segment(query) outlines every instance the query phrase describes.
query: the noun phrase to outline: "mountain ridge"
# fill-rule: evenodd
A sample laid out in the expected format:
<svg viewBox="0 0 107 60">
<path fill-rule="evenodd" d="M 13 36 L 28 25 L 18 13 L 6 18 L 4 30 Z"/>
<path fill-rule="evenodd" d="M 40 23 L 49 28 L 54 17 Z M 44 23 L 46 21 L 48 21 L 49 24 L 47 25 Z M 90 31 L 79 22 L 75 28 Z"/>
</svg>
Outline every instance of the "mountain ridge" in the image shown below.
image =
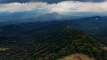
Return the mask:
<svg viewBox="0 0 107 60">
<path fill-rule="evenodd" d="M 61 21 L 59 25 L 59 23 L 54 23 L 47 25 L 44 26 L 44 23 L 40 28 L 32 29 L 34 30 L 29 30 L 26 32 L 24 32 L 25 36 L 25 38 L 23 34 L 22 36 L 20 34 L 20 38 L 21 38 L 21 36 L 23 41 L 17 42 L 17 40 L 16 41 L 12 41 L 11 43 L 11 39 L 14 37 L 14 39 L 14 40 L 17 39 L 13 35 L 13 37 L 9 37 L 8 36 L 8 40 L 10 38 L 10 40 L 10 41 L 7 42 L 12 44 L 13 45 L 8 44 L 7 46 L 8 46 L 10 50 L 5 52 L 1 52 L 0 54 L 0 58 L 6 60 L 6 59 L 15 60 L 36 60 L 34 59 L 39 60 L 41 57 L 44 60 L 56 60 L 63 57 L 64 56 L 72 55 L 73 54 L 78 53 L 82 53 L 90 56 L 95 58 L 97 60 L 101 60 L 99 59 L 107 60 L 105 59 L 106 55 L 106 53 L 107 52 L 103 51 L 102 47 L 104 46 L 106 45 L 104 45 L 100 42 L 96 40 L 96 39 L 84 32 L 77 29 L 74 29 L 72 26 L 62 22 L 61 24 Z M 20 46 L 20 43 L 24 43 L 22 44 Z M 52 29 L 55 28 L 54 30 Z M 45 28 L 46 27 L 48 28 Z M 28 38 L 29 37 L 31 38 Z M 4 46 L 5 48 L 5 45 Z"/>
</svg>

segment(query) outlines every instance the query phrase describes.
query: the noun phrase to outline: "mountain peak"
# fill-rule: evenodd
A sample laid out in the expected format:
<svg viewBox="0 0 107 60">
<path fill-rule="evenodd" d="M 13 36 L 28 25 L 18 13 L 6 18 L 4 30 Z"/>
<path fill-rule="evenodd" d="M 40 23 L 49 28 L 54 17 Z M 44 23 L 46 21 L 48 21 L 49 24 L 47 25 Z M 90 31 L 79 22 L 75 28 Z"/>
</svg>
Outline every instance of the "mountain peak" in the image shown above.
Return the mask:
<svg viewBox="0 0 107 60">
<path fill-rule="evenodd" d="M 60 15 L 60 14 L 56 12 L 54 12 L 45 14 L 46 15 Z"/>
<path fill-rule="evenodd" d="M 54 12 L 51 14 L 58 14 L 60 13 Z"/>
</svg>

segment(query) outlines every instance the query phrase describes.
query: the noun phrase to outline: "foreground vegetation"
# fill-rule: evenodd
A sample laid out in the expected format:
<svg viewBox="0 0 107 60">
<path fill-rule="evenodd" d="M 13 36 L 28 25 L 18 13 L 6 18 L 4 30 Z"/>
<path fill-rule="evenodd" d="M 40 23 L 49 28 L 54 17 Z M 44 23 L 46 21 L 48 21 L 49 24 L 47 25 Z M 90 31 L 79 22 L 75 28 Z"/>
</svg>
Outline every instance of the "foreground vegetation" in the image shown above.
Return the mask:
<svg viewBox="0 0 107 60">
<path fill-rule="evenodd" d="M 68 25 L 64 25 L 60 26 L 60 29 L 58 26 L 51 25 L 53 26 L 48 27 L 46 26 L 43 28 L 35 29 L 27 31 L 25 32 L 24 30 L 23 34 L 19 34 L 19 36 L 13 33 L 12 37 L 2 36 L 0 36 L 0 39 L 4 39 L 3 37 L 7 38 L 4 40 L 8 39 L 12 39 L 16 40 L 14 41 L 10 44 L 4 44 L 3 46 L 8 46 L 10 50 L 5 51 L 1 51 L 0 54 L 0 60 L 57 60 L 63 58 L 63 57 L 71 55 L 77 53 L 88 55 L 90 57 L 96 58 L 94 59 L 97 60 L 107 60 L 106 58 L 107 56 L 107 51 L 101 48 L 105 46 L 105 45 L 100 42 L 91 36 L 86 33 L 73 28 L 72 27 Z M 13 35 L 17 36 L 21 38 L 20 43 L 18 42 L 19 43 L 13 44 L 17 41 L 17 37 L 14 37 Z M 54 26 L 54 30 L 52 29 L 53 27 Z M 2 46 L 2 44 L 0 45 Z"/>
</svg>

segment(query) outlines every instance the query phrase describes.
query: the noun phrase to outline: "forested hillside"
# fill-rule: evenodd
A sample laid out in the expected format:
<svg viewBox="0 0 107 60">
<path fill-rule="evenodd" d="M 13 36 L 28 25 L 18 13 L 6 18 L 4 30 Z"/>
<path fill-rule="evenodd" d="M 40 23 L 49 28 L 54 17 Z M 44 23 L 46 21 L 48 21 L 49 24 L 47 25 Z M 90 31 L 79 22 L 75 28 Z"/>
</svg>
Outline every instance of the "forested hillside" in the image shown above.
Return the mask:
<svg viewBox="0 0 107 60">
<path fill-rule="evenodd" d="M 14 32 L 10 30 L 8 30 L 7 31 L 8 28 L 10 29 L 8 26 L 7 29 L 5 25 L 5 27 L 6 29 L 1 28 L 2 31 L 7 30 L 3 33 L 3 34 L 0 35 L 1 36 L 0 39 L 2 39 L 1 41 L 3 40 L 3 42 L 1 42 L 0 54 L 0 59 L 3 60 L 58 60 L 64 57 L 64 56 L 68 56 L 76 53 L 83 54 L 85 54 L 91 57 L 96 59 L 97 60 L 107 60 L 106 58 L 107 56 L 107 51 L 102 48 L 106 46 L 100 42 L 96 39 L 84 32 L 74 28 L 73 27 L 68 25 L 64 23 L 65 24 L 61 23 L 60 24 L 58 23 L 52 23 L 50 24 L 49 22 L 49 25 L 44 25 L 44 24 L 40 26 L 38 26 L 38 29 L 37 29 L 33 27 L 33 28 L 26 31 L 20 29 L 19 30 L 15 28 L 17 28 L 19 27 L 15 27 L 17 25 L 11 26 L 11 29 L 13 29 L 13 27 L 17 30 L 14 30 Z M 6 32 L 11 34 L 7 34 L 10 36 L 7 36 L 4 34 L 5 33 L 6 33 Z M 18 39 L 19 36 L 22 39 Z M 27 29 L 28 28 L 23 28 L 25 29 Z M 28 26 L 31 28 L 30 26 L 32 25 Z M 17 32 L 19 33 L 14 33 Z M 53 29 L 54 27 L 54 31 Z M 3 44 L 4 43 L 6 44 Z"/>
</svg>

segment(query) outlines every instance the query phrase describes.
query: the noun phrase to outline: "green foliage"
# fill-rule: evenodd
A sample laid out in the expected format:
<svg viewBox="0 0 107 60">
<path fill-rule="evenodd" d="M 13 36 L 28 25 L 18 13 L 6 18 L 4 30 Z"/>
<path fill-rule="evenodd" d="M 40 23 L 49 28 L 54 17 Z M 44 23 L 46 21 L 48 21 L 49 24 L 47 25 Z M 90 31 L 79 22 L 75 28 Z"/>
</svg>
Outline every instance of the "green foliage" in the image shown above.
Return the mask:
<svg viewBox="0 0 107 60">
<path fill-rule="evenodd" d="M 100 48 L 104 45 L 102 44 L 94 38 L 83 32 L 79 31 L 76 29 L 74 29 L 69 26 L 64 25 L 62 28 L 61 26 L 59 31 L 57 31 L 49 33 L 51 31 L 46 31 L 41 33 L 41 32 L 37 34 L 35 33 L 38 33 L 34 30 L 31 31 L 25 34 L 31 35 L 29 36 L 33 38 L 31 39 L 30 37 L 29 40 L 23 38 L 25 42 L 24 42 L 20 45 L 13 45 L 11 46 L 10 44 L 11 50 L 6 52 L 1 52 L 0 55 L 0 60 L 42 60 L 40 59 L 45 60 L 56 60 L 63 57 L 64 56 L 70 55 L 75 53 L 79 53 L 86 54 L 92 57 L 95 57 L 96 59 L 97 60 L 104 60 L 105 54 L 103 50 Z M 46 30 L 50 29 L 49 27 L 44 29 L 46 29 Z M 39 29 L 43 31 L 45 31 L 41 29 L 43 28 Z M 39 36 L 40 37 L 35 37 L 35 36 Z M 34 34 L 31 34 L 32 33 Z"/>
</svg>

